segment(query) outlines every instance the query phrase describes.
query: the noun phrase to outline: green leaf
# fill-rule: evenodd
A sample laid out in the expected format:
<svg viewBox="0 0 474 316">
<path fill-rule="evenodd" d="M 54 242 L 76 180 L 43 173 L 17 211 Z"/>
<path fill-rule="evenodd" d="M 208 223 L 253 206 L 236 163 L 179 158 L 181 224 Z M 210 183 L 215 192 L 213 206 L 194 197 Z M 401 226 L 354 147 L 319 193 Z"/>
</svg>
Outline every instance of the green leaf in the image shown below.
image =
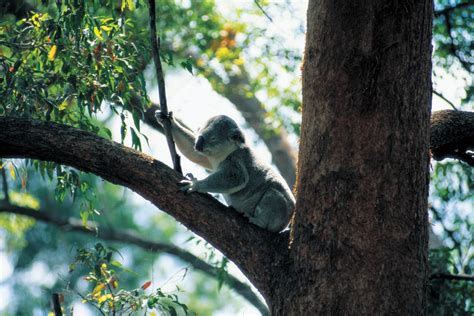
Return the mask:
<svg viewBox="0 0 474 316">
<path fill-rule="evenodd" d="M 121 143 L 123 144 L 125 138 L 127 133 L 127 128 L 125 123 L 123 122 L 122 121 L 121 130 Z"/>
<path fill-rule="evenodd" d="M 140 114 L 142 114 L 136 111 L 133 111 L 132 114 L 133 119 L 135 127 L 136 127 L 137 131 L 140 131 Z"/>
<path fill-rule="evenodd" d="M 185 60 L 187 61 L 183 61 L 179 64 L 181 65 L 183 69 L 187 70 L 189 73 L 193 74 L 193 68 L 192 64 L 190 60 Z"/>
<path fill-rule="evenodd" d="M 89 211 L 87 210 L 82 210 L 84 211 L 80 211 L 80 215 L 82 222 L 83 226 L 87 228 L 89 228 L 88 225 Z"/>
<path fill-rule="evenodd" d="M 137 133 L 136 132 L 133 128 L 130 128 L 131 132 L 132 140 L 132 147 L 137 150 L 142 151 L 142 148 L 140 139 Z"/>
</svg>

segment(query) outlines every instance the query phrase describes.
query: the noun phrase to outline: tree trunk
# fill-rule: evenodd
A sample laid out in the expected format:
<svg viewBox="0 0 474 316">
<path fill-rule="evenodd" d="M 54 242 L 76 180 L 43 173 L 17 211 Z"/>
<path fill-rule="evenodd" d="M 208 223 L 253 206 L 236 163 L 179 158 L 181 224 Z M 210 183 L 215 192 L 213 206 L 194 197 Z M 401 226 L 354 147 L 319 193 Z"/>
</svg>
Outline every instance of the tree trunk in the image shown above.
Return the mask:
<svg viewBox="0 0 474 316">
<path fill-rule="evenodd" d="M 309 0 L 308 24 L 303 72 L 303 117 L 297 181 L 297 210 L 294 220 L 289 265 L 287 273 L 269 296 L 273 315 L 359 314 L 364 315 L 396 314 L 403 315 L 423 315 L 427 275 L 427 208 L 429 157 L 428 150 L 431 95 L 431 40 L 432 2 L 428 0 L 412 1 L 359 1 Z"/>
</svg>

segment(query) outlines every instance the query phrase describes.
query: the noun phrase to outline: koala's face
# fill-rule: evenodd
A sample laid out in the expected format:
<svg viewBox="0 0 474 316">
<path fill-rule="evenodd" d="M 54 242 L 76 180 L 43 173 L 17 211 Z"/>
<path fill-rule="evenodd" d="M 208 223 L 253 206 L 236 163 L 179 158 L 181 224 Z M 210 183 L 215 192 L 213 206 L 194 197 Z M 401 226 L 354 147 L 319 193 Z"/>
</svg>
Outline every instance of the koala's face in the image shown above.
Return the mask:
<svg viewBox="0 0 474 316">
<path fill-rule="evenodd" d="M 236 148 L 241 144 L 245 142 L 243 135 L 239 127 L 231 118 L 221 115 L 223 116 L 216 116 L 208 120 L 204 126 L 199 130 L 195 145 L 195 149 L 207 156 L 218 156 L 225 152 L 227 152 Z"/>
</svg>

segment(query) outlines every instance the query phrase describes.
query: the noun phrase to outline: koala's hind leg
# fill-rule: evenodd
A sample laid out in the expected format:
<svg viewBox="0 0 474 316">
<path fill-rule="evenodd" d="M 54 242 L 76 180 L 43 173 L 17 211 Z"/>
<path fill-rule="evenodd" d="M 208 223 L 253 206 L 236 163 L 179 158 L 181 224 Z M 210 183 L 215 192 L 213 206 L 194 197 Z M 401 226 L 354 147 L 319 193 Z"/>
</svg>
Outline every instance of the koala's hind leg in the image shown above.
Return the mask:
<svg viewBox="0 0 474 316">
<path fill-rule="evenodd" d="M 292 208 L 287 202 L 287 198 L 280 192 L 274 189 L 269 189 L 264 195 L 257 205 L 256 207 L 254 216 L 249 218 L 250 222 L 260 227 L 274 232 L 278 232 L 284 229 L 288 224 L 291 216 Z"/>
</svg>

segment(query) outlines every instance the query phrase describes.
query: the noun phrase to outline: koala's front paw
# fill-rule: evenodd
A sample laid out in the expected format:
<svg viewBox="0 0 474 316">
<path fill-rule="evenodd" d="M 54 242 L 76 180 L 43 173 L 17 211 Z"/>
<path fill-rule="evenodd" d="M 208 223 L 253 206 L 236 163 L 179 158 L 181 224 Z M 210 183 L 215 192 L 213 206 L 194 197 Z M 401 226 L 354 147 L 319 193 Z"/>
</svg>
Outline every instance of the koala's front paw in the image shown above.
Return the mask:
<svg viewBox="0 0 474 316">
<path fill-rule="evenodd" d="M 168 115 L 165 115 L 161 110 L 157 110 L 156 112 L 155 110 L 155 117 L 160 124 L 162 124 L 165 119 L 168 118 L 171 120 L 172 120 L 172 112 L 169 112 Z"/>
<path fill-rule="evenodd" d="M 180 190 L 186 193 L 198 192 L 198 180 L 194 177 L 189 180 L 183 180 L 178 183 L 179 187 L 180 185 Z"/>
</svg>

